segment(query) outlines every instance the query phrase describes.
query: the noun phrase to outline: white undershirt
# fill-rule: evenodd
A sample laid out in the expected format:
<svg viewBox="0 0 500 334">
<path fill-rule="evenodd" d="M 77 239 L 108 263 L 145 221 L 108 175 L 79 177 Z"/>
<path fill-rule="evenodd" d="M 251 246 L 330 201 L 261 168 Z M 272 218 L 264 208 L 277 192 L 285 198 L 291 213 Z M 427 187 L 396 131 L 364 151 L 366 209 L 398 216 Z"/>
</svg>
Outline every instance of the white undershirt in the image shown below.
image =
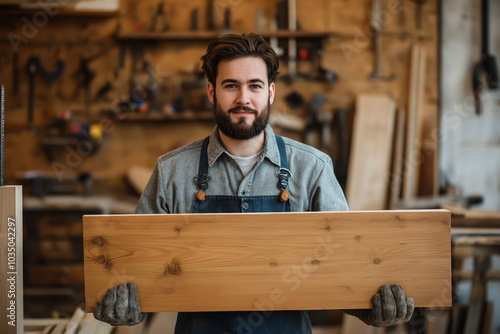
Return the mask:
<svg viewBox="0 0 500 334">
<path fill-rule="evenodd" d="M 245 177 L 255 164 L 259 158 L 261 152 L 260 152 L 255 155 L 248 157 L 242 157 L 234 156 L 235 161 L 236 161 L 244 175 L 245 175 Z"/>
</svg>

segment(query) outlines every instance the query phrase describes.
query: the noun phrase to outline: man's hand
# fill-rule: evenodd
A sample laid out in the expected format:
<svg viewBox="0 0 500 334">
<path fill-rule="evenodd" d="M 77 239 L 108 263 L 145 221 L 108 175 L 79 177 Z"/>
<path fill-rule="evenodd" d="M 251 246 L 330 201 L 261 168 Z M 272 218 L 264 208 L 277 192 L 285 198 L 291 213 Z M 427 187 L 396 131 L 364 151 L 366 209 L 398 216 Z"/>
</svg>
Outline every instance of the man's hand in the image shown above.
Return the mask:
<svg viewBox="0 0 500 334">
<path fill-rule="evenodd" d="M 396 325 L 405 323 L 409 321 L 413 314 L 414 308 L 414 302 L 413 298 L 406 298 L 403 289 L 399 284 L 395 284 L 392 288 L 387 284 L 386 284 L 380 288 L 380 293 L 377 293 L 373 298 L 373 309 L 351 310 L 345 310 L 346 313 L 357 317 L 364 322 L 369 325 L 377 327 L 382 327 Z"/>
<path fill-rule="evenodd" d="M 138 298 L 137 289 L 135 283 L 126 283 L 119 286 L 109 289 L 104 300 L 98 303 L 94 309 L 93 314 L 96 319 L 110 324 L 114 326 L 135 325 L 143 321 L 146 315 L 140 311 L 140 306 Z"/>
</svg>

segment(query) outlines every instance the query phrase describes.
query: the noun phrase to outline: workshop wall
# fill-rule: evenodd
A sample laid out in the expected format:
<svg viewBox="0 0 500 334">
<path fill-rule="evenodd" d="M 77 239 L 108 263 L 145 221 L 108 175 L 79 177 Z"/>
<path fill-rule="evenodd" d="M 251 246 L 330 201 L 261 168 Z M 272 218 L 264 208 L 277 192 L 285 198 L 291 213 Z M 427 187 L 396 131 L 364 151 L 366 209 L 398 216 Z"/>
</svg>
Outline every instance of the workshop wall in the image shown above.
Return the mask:
<svg viewBox="0 0 500 334">
<path fill-rule="evenodd" d="M 205 82 L 199 79 L 200 58 L 209 40 L 203 38 L 170 40 L 155 39 L 139 41 L 123 38 L 150 30 L 151 20 L 159 2 L 155 0 L 134 1 L 121 0 L 121 8 L 116 15 L 97 15 L 77 16 L 64 13 L 49 13 L 43 10 L 27 13 L 12 13 L 2 10 L 0 32 L 0 82 L 6 86 L 6 144 L 5 175 L 7 184 L 17 184 L 16 176 L 27 171 L 38 170 L 64 177 L 73 177 L 84 171 L 107 181 L 106 191 L 114 195 L 122 195 L 127 189 L 123 176 L 131 166 L 153 167 L 158 156 L 174 148 L 210 134 L 214 124 L 203 110 L 208 109 L 204 95 Z M 438 97 L 438 12 L 436 2 L 430 1 L 422 4 L 421 29 L 416 28 L 416 3 L 408 1 L 384 0 L 381 61 L 383 73 L 392 79 L 385 81 L 373 81 L 368 78 L 374 67 L 374 54 L 369 19 L 372 0 L 297 0 L 298 20 L 302 31 L 328 33 L 323 37 L 298 38 L 298 45 L 313 51 L 322 48 L 320 63 L 322 67 L 335 73 L 339 79 L 333 83 L 300 79 L 290 84 L 280 80 L 277 85 L 277 97 L 273 107 L 274 113 L 305 119 L 305 107 L 293 111 L 284 99 L 292 91 L 299 92 L 308 102 L 315 93 L 323 93 L 327 98 L 326 109 L 333 113 L 336 108 L 347 108 L 352 120 L 354 99 L 358 93 L 384 92 L 395 98 L 398 108 L 407 109 L 411 44 L 420 43 L 426 50 L 425 109 L 428 116 L 427 129 L 437 129 Z M 117 117 L 113 113 L 125 107 L 118 102 L 126 100 L 137 84 L 145 86 L 151 72 L 159 90 L 159 114 L 172 113 L 172 107 L 187 106 L 190 121 L 133 120 L 134 112 Z M 269 31 L 270 19 L 275 12 L 275 2 L 262 0 L 217 0 L 214 7 L 217 27 L 222 27 L 224 8 L 231 8 L 231 28 L 236 31 Z M 97 139 L 102 131 L 103 140 L 96 152 L 89 155 L 89 138 L 83 137 L 68 150 L 68 146 L 42 145 L 48 133 L 57 132 L 57 128 L 47 129 L 65 109 L 70 111 L 72 121 L 93 122 L 102 125 L 93 133 Z M 165 3 L 170 31 L 189 32 L 192 28 L 193 9 L 198 8 L 200 32 L 207 28 L 209 0 L 186 1 L 170 0 Z M 54 72 L 59 60 L 65 61 L 62 76 L 52 80 L 39 75 L 35 76 L 33 128 L 27 124 L 29 100 L 29 76 L 26 68 L 30 56 L 38 56 L 47 71 Z M 96 74 L 90 85 L 90 109 L 86 103 L 82 57 L 90 57 L 88 68 Z M 297 73 L 313 73 L 317 66 L 312 59 L 298 60 Z M 305 140 L 303 131 L 279 128 L 279 132 L 299 140 Z M 112 88 L 103 96 L 95 97 L 108 81 Z M 287 61 L 282 57 L 280 72 L 287 75 Z M 434 166 L 431 158 L 421 162 L 422 169 Z M 421 193 L 430 194 L 432 186 L 423 184 Z M 146 71 L 140 70 L 144 57 L 150 61 Z M 286 49 L 286 39 L 279 39 L 279 45 Z M 332 139 L 334 152 L 340 143 Z M 256 12 L 261 13 L 262 20 L 256 20 Z M 155 29 L 161 30 L 161 21 Z"/>
<path fill-rule="evenodd" d="M 480 115 L 476 114 L 472 83 L 474 66 L 481 60 L 481 1 L 463 1 L 443 1 L 443 35 L 442 70 L 443 75 L 442 108 L 442 152 L 440 164 L 443 180 L 462 189 L 466 197 L 473 194 L 483 196 L 485 202 L 476 208 L 483 210 L 500 210 L 500 134 L 498 130 L 500 126 L 500 91 L 491 90 L 485 86 L 483 90 L 483 109 Z M 500 50 L 500 24 L 497 19 L 500 15 L 500 4 L 496 1 L 490 1 L 489 22 L 489 52 L 496 57 L 497 66 L 499 66 Z"/>
</svg>

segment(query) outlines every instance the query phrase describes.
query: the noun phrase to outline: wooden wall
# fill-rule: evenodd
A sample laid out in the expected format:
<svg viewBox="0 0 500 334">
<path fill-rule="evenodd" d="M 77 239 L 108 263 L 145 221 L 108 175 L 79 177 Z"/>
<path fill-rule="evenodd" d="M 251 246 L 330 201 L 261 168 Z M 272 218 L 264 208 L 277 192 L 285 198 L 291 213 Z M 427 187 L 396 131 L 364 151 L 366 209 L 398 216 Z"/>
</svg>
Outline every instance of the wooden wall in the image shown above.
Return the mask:
<svg viewBox="0 0 500 334">
<path fill-rule="evenodd" d="M 152 168 L 158 156 L 178 146 L 206 136 L 214 126 L 212 121 L 188 122 L 121 122 L 99 112 L 112 108 L 120 98 L 129 94 L 131 87 L 132 51 L 150 55 L 152 68 L 166 87 L 162 91 L 163 101 L 174 95 L 170 81 L 177 78 L 190 79 L 200 66 L 199 58 L 205 50 L 207 41 L 154 41 L 137 44 L 117 39 L 120 34 L 138 32 L 148 29 L 158 1 L 148 0 L 141 1 L 121 0 L 120 12 L 111 16 L 75 16 L 58 13 L 44 20 L 40 12 L 12 13 L 0 8 L 0 83 L 6 85 L 6 152 L 5 163 L 6 183 L 16 183 L 16 173 L 35 169 L 54 173 L 54 165 L 45 158 L 40 145 L 48 124 L 64 109 L 72 110 L 73 119 L 89 120 L 86 114 L 81 76 L 77 74 L 82 54 L 101 55 L 89 64 L 96 74 L 91 87 L 92 97 L 109 78 L 114 86 L 106 100 L 92 102 L 90 119 L 104 124 L 104 140 L 97 153 L 74 162 L 63 152 L 58 158 L 60 163 L 69 167 L 64 170 L 64 176 L 87 171 L 107 179 L 110 193 L 119 194 L 125 189 L 123 178 L 129 168 L 137 165 Z M 416 29 L 415 18 L 416 4 L 410 1 L 384 0 L 382 43 L 382 61 L 384 74 L 395 76 L 391 81 L 372 81 L 367 78 L 373 70 L 374 55 L 369 20 L 372 0 L 297 0 L 297 13 L 301 29 L 305 31 L 331 33 L 323 40 L 324 54 L 321 61 L 323 67 L 335 72 L 340 80 L 333 84 L 298 80 L 291 85 L 281 81 L 277 84 L 277 98 L 273 106 L 274 111 L 304 117 L 304 110 L 291 111 L 283 99 L 288 93 L 298 90 L 308 101 L 314 93 L 323 93 L 328 97 L 327 108 L 332 111 L 338 107 L 346 107 L 352 115 L 355 96 L 360 93 L 375 92 L 387 93 L 394 98 L 398 107 L 406 109 L 407 105 L 411 44 L 417 42 L 426 47 L 427 57 L 425 92 L 425 108 L 432 115 L 438 115 L 438 15 L 436 2 L 425 2 L 422 8 L 422 29 Z M 256 31 L 255 12 L 260 8 L 267 21 L 275 10 L 275 2 L 262 0 L 217 0 L 216 5 L 217 21 L 221 24 L 223 8 L 231 7 L 233 29 L 239 31 Z M 36 76 L 34 131 L 29 131 L 26 123 L 28 103 L 28 79 L 26 64 L 31 55 L 38 55 L 48 70 L 56 68 L 57 59 L 64 60 L 66 67 L 61 78 L 51 81 Z M 170 0 L 165 2 L 165 8 L 169 14 L 170 31 L 188 31 L 191 26 L 191 13 L 194 8 L 200 8 L 201 28 L 207 27 L 208 0 L 181 1 Z M 14 50 L 18 49 L 19 91 L 16 97 L 13 90 Z M 124 69 L 118 66 L 121 46 L 127 47 Z M 311 61 L 298 61 L 298 71 L 310 72 Z M 299 132 L 280 131 L 294 138 L 304 140 L 303 134 Z M 287 74 L 287 59 L 282 59 L 280 73 Z"/>
</svg>

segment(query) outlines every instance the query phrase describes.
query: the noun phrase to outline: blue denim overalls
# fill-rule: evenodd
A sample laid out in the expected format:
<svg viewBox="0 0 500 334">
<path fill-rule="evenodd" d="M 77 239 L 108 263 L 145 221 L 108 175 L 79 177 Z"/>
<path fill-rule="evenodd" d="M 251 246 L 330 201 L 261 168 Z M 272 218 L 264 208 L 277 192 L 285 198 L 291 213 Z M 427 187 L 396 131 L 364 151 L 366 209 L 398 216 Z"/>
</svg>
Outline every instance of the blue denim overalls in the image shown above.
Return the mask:
<svg viewBox="0 0 500 334">
<path fill-rule="evenodd" d="M 284 333 L 289 334 L 311 334 L 311 325 L 307 311 L 271 311 L 267 312 L 255 311 L 250 312 L 243 311 L 239 312 L 182 312 L 178 314 L 175 334 L 227 334 L 231 333 L 242 334 Z M 204 200 L 197 200 L 192 209 L 192 213 L 225 213 L 248 212 L 291 212 L 290 200 L 280 201 L 278 194 L 273 196 L 250 196 L 246 197 L 234 196 L 206 196 Z M 280 136 L 276 135 L 281 164 L 278 175 L 278 183 L 277 188 L 281 191 L 286 190 L 288 183 L 288 178 L 291 174 L 288 170 L 287 157 L 283 140 Z M 207 149 L 209 141 L 209 136 L 204 141 L 201 151 L 199 173 L 195 180 L 198 190 L 204 190 L 208 189 L 208 162 Z"/>
</svg>

